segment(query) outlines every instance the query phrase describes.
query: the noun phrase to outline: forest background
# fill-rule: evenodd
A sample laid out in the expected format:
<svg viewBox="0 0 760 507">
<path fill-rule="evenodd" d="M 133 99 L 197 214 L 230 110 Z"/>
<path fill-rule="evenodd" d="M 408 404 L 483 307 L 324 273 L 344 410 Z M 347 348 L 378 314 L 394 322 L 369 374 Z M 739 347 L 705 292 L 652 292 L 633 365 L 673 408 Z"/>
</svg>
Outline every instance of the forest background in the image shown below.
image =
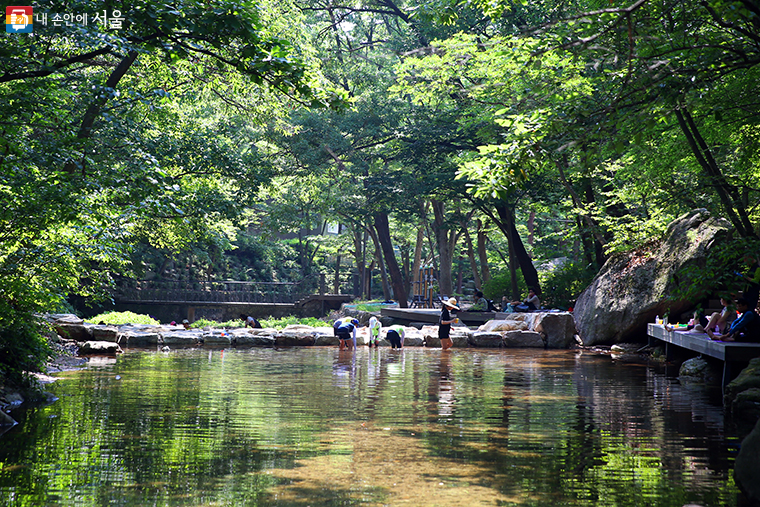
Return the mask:
<svg viewBox="0 0 760 507">
<path fill-rule="evenodd" d="M 305 281 L 324 273 L 334 289 L 349 292 L 356 273 L 364 299 L 392 298 L 406 305 L 422 266 L 435 269 L 439 294 L 466 296 L 481 287 L 489 298 L 519 298 L 529 286 L 538 288 L 547 306 L 568 308 L 610 255 L 633 249 L 649 250 L 674 217 L 698 207 L 730 220 L 735 233 L 720 262 L 733 262 L 740 252 L 756 251 L 760 195 L 759 124 L 760 7 L 750 0 L 500 1 L 431 0 L 175 1 L 166 3 L 75 0 L 35 3 L 34 34 L 6 33 L 0 50 L 0 375 L 10 382 L 23 382 L 23 371 L 38 369 L 49 352 L 35 314 L 66 310 L 73 295 L 97 304 L 119 280 Z M 105 10 L 108 17 L 119 11 L 124 21 L 96 23 L 92 16 Z M 705 283 L 719 283 L 721 269 L 704 274 Z M 54 27 L 53 14 L 74 16 Z"/>
</svg>

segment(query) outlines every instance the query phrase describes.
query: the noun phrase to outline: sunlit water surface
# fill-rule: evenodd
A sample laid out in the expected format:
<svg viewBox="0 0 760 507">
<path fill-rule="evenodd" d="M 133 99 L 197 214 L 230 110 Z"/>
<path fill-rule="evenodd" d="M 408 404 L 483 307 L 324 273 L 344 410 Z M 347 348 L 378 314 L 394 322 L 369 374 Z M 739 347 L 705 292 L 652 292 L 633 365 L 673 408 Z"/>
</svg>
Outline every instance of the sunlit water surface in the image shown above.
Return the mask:
<svg viewBox="0 0 760 507">
<path fill-rule="evenodd" d="M 572 351 L 494 351 L 410 349 L 339 352 L 334 348 L 301 349 L 190 350 L 166 352 L 130 351 L 113 360 L 94 360 L 83 370 L 61 374 L 62 379 L 48 387 L 60 400 L 47 406 L 13 414 L 21 423 L 0 437 L 0 505 L 17 506 L 447 506 L 680 506 L 691 503 L 707 506 L 736 506 L 742 503 L 731 473 L 738 440 L 725 428 L 721 407 L 711 403 L 700 390 L 689 390 L 649 366 L 617 363 L 608 357 Z"/>
</svg>

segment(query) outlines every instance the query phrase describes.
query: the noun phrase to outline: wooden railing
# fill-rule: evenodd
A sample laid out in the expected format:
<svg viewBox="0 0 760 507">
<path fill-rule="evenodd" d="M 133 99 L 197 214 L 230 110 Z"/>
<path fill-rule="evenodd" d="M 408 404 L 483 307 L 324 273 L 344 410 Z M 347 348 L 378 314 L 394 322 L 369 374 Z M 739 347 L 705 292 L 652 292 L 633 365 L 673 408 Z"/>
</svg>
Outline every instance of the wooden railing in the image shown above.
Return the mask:
<svg viewBox="0 0 760 507">
<path fill-rule="evenodd" d="M 252 282 L 230 281 L 165 281 L 127 280 L 117 283 L 113 296 L 116 301 L 123 302 L 171 301 L 176 302 L 221 302 L 230 303 L 235 302 L 258 303 L 294 303 L 302 298 L 319 291 L 319 278 L 307 278 L 300 282 Z"/>
</svg>

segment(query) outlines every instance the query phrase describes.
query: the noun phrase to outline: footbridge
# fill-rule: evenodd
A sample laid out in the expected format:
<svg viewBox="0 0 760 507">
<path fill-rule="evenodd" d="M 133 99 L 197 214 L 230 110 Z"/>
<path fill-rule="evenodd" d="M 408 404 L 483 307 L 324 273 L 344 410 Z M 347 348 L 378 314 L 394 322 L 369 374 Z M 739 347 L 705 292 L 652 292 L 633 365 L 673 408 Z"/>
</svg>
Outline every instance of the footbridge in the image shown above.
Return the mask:
<svg viewBox="0 0 760 507">
<path fill-rule="evenodd" d="M 116 284 L 112 297 L 116 311 L 130 311 L 149 314 L 163 322 L 187 320 L 193 322 L 202 318 L 221 322 L 236 319 L 243 313 L 257 318 L 280 317 L 291 315 L 302 317 L 312 316 L 317 317 L 323 316 L 331 310 L 339 308 L 341 304 L 352 300 L 353 296 L 345 294 L 328 294 L 325 290 L 325 280 L 324 276 L 305 279 L 299 282 L 201 281 L 153 280 L 123 280 Z"/>
</svg>

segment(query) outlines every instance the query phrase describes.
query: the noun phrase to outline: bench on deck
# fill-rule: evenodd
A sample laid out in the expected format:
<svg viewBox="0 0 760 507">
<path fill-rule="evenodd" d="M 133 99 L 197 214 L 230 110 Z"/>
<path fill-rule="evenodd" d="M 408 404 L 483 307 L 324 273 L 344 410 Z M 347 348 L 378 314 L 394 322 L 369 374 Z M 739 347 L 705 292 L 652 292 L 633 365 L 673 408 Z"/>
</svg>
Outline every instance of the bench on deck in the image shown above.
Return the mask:
<svg viewBox="0 0 760 507">
<path fill-rule="evenodd" d="M 723 362 L 722 388 L 724 388 L 739 372 L 738 365 L 748 363 L 751 358 L 760 357 L 760 343 L 736 342 L 725 342 L 711 340 L 706 333 L 702 333 L 677 330 L 669 331 L 662 325 L 650 323 L 647 330 L 650 345 L 653 345 L 653 339 L 665 342 L 665 354 L 667 360 L 672 360 L 673 347 L 678 347 L 690 350 L 719 360 Z"/>
</svg>

